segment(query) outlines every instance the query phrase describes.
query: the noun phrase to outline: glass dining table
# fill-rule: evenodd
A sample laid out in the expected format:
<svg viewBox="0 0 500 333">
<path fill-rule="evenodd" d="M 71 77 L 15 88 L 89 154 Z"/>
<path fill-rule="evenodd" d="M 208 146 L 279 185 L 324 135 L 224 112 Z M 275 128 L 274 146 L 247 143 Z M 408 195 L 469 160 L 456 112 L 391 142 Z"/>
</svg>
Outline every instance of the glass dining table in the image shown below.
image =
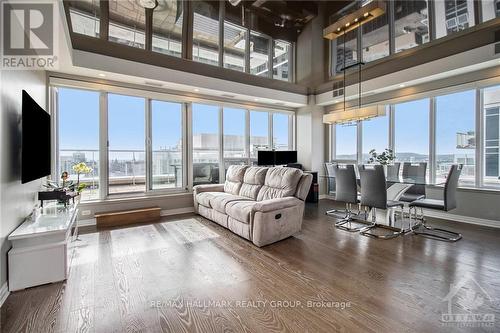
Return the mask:
<svg viewBox="0 0 500 333">
<path fill-rule="evenodd" d="M 433 182 L 426 178 L 414 177 L 391 176 L 386 178 L 387 188 L 387 200 L 398 201 L 401 197 L 408 189 L 414 185 L 433 186 L 437 186 L 444 185 L 444 183 L 438 182 Z M 376 223 L 381 225 L 390 226 L 390 222 L 389 214 L 394 212 L 385 211 L 377 208 Z M 335 187 L 335 175 L 321 175 L 319 177 L 327 180 L 330 187 Z M 360 184 L 359 174 L 356 174 L 358 187 Z M 371 215 L 368 215 L 367 219 L 371 219 Z"/>
</svg>

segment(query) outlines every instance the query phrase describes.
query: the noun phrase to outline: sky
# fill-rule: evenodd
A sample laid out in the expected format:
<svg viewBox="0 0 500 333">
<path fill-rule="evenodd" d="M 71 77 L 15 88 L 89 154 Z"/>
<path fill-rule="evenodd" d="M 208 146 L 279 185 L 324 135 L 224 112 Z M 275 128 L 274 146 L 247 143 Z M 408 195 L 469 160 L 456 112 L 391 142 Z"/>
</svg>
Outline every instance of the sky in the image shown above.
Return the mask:
<svg viewBox="0 0 500 333">
<path fill-rule="evenodd" d="M 59 127 L 60 149 L 99 149 L 99 92 L 63 88 L 59 88 Z M 108 94 L 108 133 L 110 149 L 131 149 L 144 150 L 145 136 L 145 98 L 112 94 Z M 181 120 L 182 116 L 182 104 L 160 101 L 152 101 L 152 139 L 153 149 L 176 146 L 182 134 Z M 193 133 L 219 133 L 218 110 L 219 106 L 200 104 L 193 104 Z M 224 133 L 231 135 L 243 135 L 245 131 L 245 115 L 243 109 L 231 108 L 224 108 L 223 116 L 224 124 Z M 258 136 L 268 136 L 268 112 L 251 111 L 250 116 L 251 135 Z M 288 115 L 280 114 L 275 114 L 273 120 L 274 136 L 278 142 L 286 144 L 288 140 Z"/>
<path fill-rule="evenodd" d="M 475 131 L 475 91 L 471 90 L 436 97 L 436 138 L 437 154 L 462 154 L 466 153 L 473 154 L 473 150 L 456 149 L 456 132 Z M 409 152 L 421 154 L 428 154 L 429 146 L 429 117 L 430 99 L 426 98 L 395 105 L 395 152 Z M 388 147 L 388 115 L 366 121 L 363 125 L 363 152 L 367 153 L 372 148 L 379 152 Z M 336 129 L 337 141 L 337 155 L 355 154 L 356 148 L 356 126 L 337 125 Z"/>
</svg>

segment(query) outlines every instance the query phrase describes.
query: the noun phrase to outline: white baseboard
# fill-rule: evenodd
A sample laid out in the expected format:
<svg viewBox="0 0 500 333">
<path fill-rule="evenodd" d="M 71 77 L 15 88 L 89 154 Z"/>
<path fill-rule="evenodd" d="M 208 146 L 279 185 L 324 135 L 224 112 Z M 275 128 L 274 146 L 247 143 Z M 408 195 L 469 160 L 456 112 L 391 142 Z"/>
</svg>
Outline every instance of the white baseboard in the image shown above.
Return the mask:
<svg viewBox="0 0 500 333">
<path fill-rule="evenodd" d="M 500 228 L 500 221 L 485 219 L 474 217 L 459 215 L 443 212 L 431 210 L 424 210 L 424 216 L 454 221 L 471 224 L 484 226 L 496 228 Z"/>
<path fill-rule="evenodd" d="M 177 215 L 181 214 L 194 213 L 194 207 L 184 207 L 182 208 L 172 209 L 166 210 L 162 210 L 160 214 L 162 216 L 166 216 Z"/>
<path fill-rule="evenodd" d="M 0 307 L 1 307 L 9 295 L 10 293 L 8 289 L 8 284 L 9 283 L 5 282 L 0 289 Z"/>
<path fill-rule="evenodd" d="M 491 227 L 496 228 L 500 228 L 500 221 L 479 218 L 454 214 L 433 210 L 428 210 L 424 209 L 424 216 L 446 220 L 483 226 Z M 321 195 L 319 199 L 327 199 L 334 200 L 334 197 L 327 195 Z"/>
</svg>

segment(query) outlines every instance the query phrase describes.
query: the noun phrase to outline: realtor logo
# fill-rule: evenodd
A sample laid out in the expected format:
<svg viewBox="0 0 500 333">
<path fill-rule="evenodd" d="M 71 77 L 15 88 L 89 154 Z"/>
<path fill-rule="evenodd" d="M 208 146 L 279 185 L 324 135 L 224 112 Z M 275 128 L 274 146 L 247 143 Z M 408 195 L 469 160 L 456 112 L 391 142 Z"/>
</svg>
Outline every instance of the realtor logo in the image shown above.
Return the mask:
<svg viewBox="0 0 500 333">
<path fill-rule="evenodd" d="M 495 323 L 495 314 L 491 312 L 491 307 L 496 305 L 490 296 L 474 278 L 470 277 L 465 277 L 456 284 L 450 284 L 450 292 L 444 297 L 443 301 L 447 303 L 447 313 L 443 313 L 441 317 L 441 324 L 447 326 L 470 327 L 494 327 Z"/>
<path fill-rule="evenodd" d="M 57 58 L 55 55 L 56 31 L 55 26 L 54 3 L 50 2 L 36 1 L 38 2 L 2 1 L 2 19 L 2 60 L 1 64 L 3 69 L 54 69 Z"/>
</svg>

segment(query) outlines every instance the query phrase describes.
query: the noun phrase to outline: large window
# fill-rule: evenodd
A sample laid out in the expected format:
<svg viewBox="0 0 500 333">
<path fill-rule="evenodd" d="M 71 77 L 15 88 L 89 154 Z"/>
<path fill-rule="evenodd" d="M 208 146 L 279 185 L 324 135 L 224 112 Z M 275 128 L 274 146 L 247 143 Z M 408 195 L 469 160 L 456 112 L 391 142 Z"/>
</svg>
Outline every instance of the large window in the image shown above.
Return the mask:
<svg viewBox="0 0 500 333">
<path fill-rule="evenodd" d="M 436 33 L 436 37 L 439 38 L 470 27 L 474 25 L 474 0 L 443 0 L 441 1 L 435 1 Z"/>
<path fill-rule="evenodd" d="M 273 78 L 279 80 L 290 81 L 291 78 L 290 73 L 292 69 L 291 67 L 291 63 L 290 59 L 291 55 L 291 44 L 283 41 L 273 41 Z"/>
<path fill-rule="evenodd" d="M 269 149 L 269 114 L 266 112 L 254 111 L 250 111 L 250 157 L 254 160 L 256 160 L 258 150 L 265 150 Z"/>
<path fill-rule="evenodd" d="M 182 1 L 165 1 L 163 2 L 159 2 L 157 7 L 153 10 L 153 23 L 152 50 L 158 52 L 173 56 L 180 57 L 182 56 L 182 33 L 183 11 Z"/>
<path fill-rule="evenodd" d="M 59 149 L 58 154 L 59 158 L 58 163 L 58 175 L 55 175 L 54 179 L 60 181 L 60 176 L 64 171 L 68 172 L 70 176 L 70 180 L 76 184 L 78 180 L 78 176 L 73 169 L 73 166 L 82 162 L 92 169 L 90 173 L 80 175 L 79 180 L 81 184 L 85 184 L 86 188 L 82 192 L 82 201 L 99 199 L 99 193 L 99 94 L 98 92 L 63 88 L 58 88 L 58 119 Z"/>
<path fill-rule="evenodd" d="M 146 176 L 145 125 L 145 98 L 113 94 L 108 94 L 108 171 L 108 190 L 109 194 L 145 191 Z"/>
<path fill-rule="evenodd" d="M 389 28 L 387 14 L 380 16 L 375 19 L 368 22 L 362 26 L 362 58 L 364 62 L 368 62 L 376 60 L 389 55 Z"/>
<path fill-rule="evenodd" d="M 223 138 L 224 158 L 225 170 L 229 165 L 236 164 L 244 165 L 248 163 L 248 157 L 246 146 L 246 109 L 229 108 L 225 107 L 223 110 Z"/>
<path fill-rule="evenodd" d="M 220 148 L 219 141 L 219 106 L 199 104 L 192 104 L 193 158 L 193 185 L 209 183 L 219 183 L 219 152 Z"/>
<path fill-rule="evenodd" d="M 335 125 L 335 154 L 334 159 L 347 160 L 357 160 L 357 124 L 344 124 L 340 125 Z"/>
<path fill-rule="evenodd" d="M 152 180 L 151 189 L 181 188 L 183 176 L 183 117 L 182 104 L 153 100 L 151 103 L 151 134 L 152 158 L 151 162 L 152 172 Z"/>
<path fill-rule="evenodd" d="M 377 153 L 381 153 L 389 148 L 389 117 L 387 112 L 386 115 L 366 120 L 362 122 L 362 150 L 363 148 L 362 161 L 367 162 L 370 156 L 369 153 L 372 149 L 375 149 Z"/>
<path fill-rule="evenodd" d="M 423 44 L 429 41 L 428 14 L 428 7 L 427 0 L 414 0 L 410 1 L 406 0 L 399 0 L 394 2 L 395 30 L 395 50 L 398 52 Z"/>
<path fill-rule="evenodd" d="M 278 113 L 273 113 L 273 149 L 278 150 L 290 150 L 291 148 L 289 142 L 290 134 L 289 136 L 290 122 L 290 116 L 286 114 Z"/>
<path fill-rule="evenodd" d="M 475 150 L 476 146 L 475 125 L 475 91 L 471 90 L 462 92 L 436 97 L 436 179 L 438 183 L 444 182 L 450 168 L 451 164 L 463 164 L 464 168 L 461 174 L 461 182 L 468 185 L 475 185 Z"/>
<path fill-rule="evenodd" d="M 219 65 L 219 1 L 192 1 L 193 11 L 193 52 L 192 56 L 194 61 L 215 65 Z"/>
<path fill-rule="evenodd" d="M 70 7 L 69 12 L 70 12 L 71 26 L 74 33 L 82 34 L 93 37 L 100 37 L 100 5 L 99 0 L 78 0 L 76 1 L 69 1 L 68 3 Z"/>
<path fill-rule="evenodd" d="M 137 3 L 131 1 L 109 0 L 109 40 L 118 43 L 139 48 L 145 48 L 145 9 Z"/>
<path fill-rule="evenodd" d="M 500 86 L 483 89 L 483 103 L 482 110 L 484 117 L 483 123 L 484 131 L 484 173 L 483 184 L 486 186 L 492 186 L 496 187 L 500 186 Z"/>
<path fill-rule="evenodd" d="M 246 64 L 245 54 L 246 46 L 247 30 L 234 24 L 228 22 L 224 22 L 224 67 L 235 70 L 245 72 L 246 67 L 245 62 Z"/>
<path fill-rule="evenodd" d="M 396 159 L 401 162 L 429 162 L 429 115 L 430 99 L 423 99 L 395 105 L 395 149 Z"/>
<path fill-rule="evenodd" d="M 250 35 L 250 73 L 259 76 L 269 77 L 269 55 L 270 51 L 271 39 L 270 38 L 260 34 L 252 31 Z"/>
</svg>

